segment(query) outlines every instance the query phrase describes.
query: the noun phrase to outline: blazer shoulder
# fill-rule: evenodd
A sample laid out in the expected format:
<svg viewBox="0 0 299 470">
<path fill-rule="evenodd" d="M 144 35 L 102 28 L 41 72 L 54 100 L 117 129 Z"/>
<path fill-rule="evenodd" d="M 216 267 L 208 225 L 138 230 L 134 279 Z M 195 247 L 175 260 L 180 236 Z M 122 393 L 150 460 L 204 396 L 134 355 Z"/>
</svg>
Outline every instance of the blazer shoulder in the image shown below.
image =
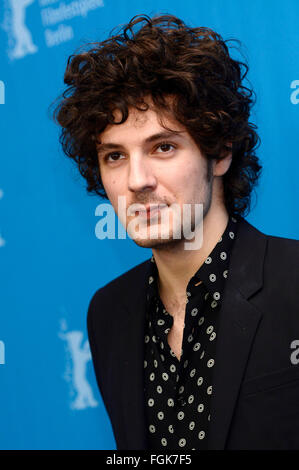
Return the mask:
<svg viewBox="0 0 299 470">
<path fill-rule="evenodd" d="M 283 248 L 287 249 L 294 250 L 294 252 L 299 252 L 299 240 L 290 238 L 282 237 L 271 235 L 267 235 L 268 239 L 275 245 L 273 246 L 277 246 L 281 245 Z"/>
<path fill-rule="evenodd" d="M 267 252 L 272 256 L 270 257 L 276 256 L 273 259 L 277 261 L 282 260 L 285 258 L 289 260 L 292 259 L 292 263 L 298 262 L 299 258 L 299 240 L 267 234 L 251 224 L 246 220 L 242 218 L 240 225 L 242 232 L 246 234 L 246 241 L 253 240 L 255 244 L 258 241 L 262 240 L 267 247 Z M 255 245 L 253 243 L 252 247 Z"/>
<path fill-rule="evenodd" d="M 88 310 L 88 314 L 99 307 L 104 305 L 111 301 L 111 299 L 117 299 L 123 293 L 131 286 L 136 284 L 138 280 L 143 278 L 144 273 L 145 273 L 149 263 L 150 259 L 149 259 L 133 267 L 121 275 L 114 279 L 109 282 L 95 291 L 89 303 Z"/>
<path fill-rule="evenodd" d="M 272 235 L 268 235 L 268 250 L 270 255 L 275 257 L 276 261 L 278 261 L 283 264 L 290 264 L 297 267 L 299 270 L 299 240 L 281 237 L 276 236 Z"/>
<path fill-rule="evenodd" d="M 288 297 L 298 296 L 299 272 L 299 241 L 295 239 L 291 239 L 272 235 L 267 235 L 267 246 L 264 272 L 267 279 L 271 280 L 271 285 L 272 289 L 278 288 L 278 286 L 283 289 L 284 292 L 288 293 Z"/>
</svg>

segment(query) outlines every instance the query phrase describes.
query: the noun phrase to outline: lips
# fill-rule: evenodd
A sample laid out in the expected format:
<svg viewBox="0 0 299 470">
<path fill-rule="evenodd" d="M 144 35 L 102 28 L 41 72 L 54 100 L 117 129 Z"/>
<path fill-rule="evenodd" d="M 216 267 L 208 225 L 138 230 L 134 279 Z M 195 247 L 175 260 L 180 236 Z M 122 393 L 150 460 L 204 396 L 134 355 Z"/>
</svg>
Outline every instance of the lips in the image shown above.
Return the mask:
<svg viewBox="0 0 299 470">
<path fill-rule="evenodd" d="M 165 205 L 161 206 L 163 205 L 151 205 L 149 206 L 144 206 L 146 207 L 146 211 L 148 212 L 153 211 L 158 209 L 162 209 Z"/>
<path fill-rule="evenodd" d="M 130 206 L 129 206 L 127 211 L 128 215 L 132 216 L 136 215 L 141 216 L 149 216 L 154 213 L 158 212 L 168 206 L 164 203 L 154 204 L 139 204 L 135 203 Z"/>
<path fill-rule="evenodd" d="M 162 210 L 165 206 L 166 208 L 166 204 L 155 204 L 153 205 L 149 205 L 145 206 L 145 209 L 147 210 L 142 209 L 138 212 L 142 214 L 148 213 L 146 214 L 148 214 L 156 212 L 159 210 Z"/>
<path fill-rule="evenodd" d="M 152 218 L 156 218 L 165 207 L 168 207 L 165 205 L 160 205 L 162 206 L 155 205 L 157 206 L 152 206 L 145 211 L 141 211 L 138 215 L 143 218 L 145 218 L 148 220 Z"/>
</svg>

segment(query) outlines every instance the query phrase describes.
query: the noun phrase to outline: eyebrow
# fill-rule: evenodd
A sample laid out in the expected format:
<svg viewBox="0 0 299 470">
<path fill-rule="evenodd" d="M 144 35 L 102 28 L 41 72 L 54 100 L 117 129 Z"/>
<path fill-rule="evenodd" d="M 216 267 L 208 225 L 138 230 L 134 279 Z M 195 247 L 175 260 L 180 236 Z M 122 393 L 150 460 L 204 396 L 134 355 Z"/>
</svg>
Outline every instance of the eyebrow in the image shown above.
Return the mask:
<svg viewBox="0 0 299 470">
<path fill-rule="evenodd" d="M 165 132 L 160 132 L 152 135 L 146 138 L 143 143 L 145 144 L 152 143 L 158 140 L 176 137 L 180 137 L 180 134 L 185 131 L 163 131 Z M 106 150 L 113 149 L 121 149 L 125 148 L 120 144 L 116 143 L 109 142 L 111 143 L 103 143 L 105 144 L 99 143 L 97 145 L 97 150 L 100 154 Z"/>
</svg>

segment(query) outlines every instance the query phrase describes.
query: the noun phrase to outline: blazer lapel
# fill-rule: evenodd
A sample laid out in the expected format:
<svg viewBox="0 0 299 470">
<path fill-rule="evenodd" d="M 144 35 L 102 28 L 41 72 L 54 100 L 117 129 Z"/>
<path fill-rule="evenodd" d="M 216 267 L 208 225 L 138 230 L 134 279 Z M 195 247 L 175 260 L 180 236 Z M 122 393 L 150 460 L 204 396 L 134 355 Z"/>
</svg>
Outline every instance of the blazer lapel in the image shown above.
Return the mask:
<svg viewBox="0 0 299 470">
<path fill-rule="evenodd" d="M 213 384 L 213 393 L 211 399 L 211 418 L 209 434 L 209 450 L 224 449 L 239 391 L 245 371 L 252 343 L 262 316 L 261 312 L 248 300 L 255 293 L 262 288 L 263 278 L 263 266 L 267 240 L 266 236 L 242 219 L 239 228 L 235 245 L 232 252 L 228 278 L 221 310 L 219 326 L 217 337 L 215 365 Z"/>
<path fill-rule="evenodd" d="M 213 392 L 211 400 L 211 418 L 209 436 L 209 449 L 224 449 L 227 436 L 239 390 L 241 384 L 252 342 L 254 337 L 261 317 L 261 313 L 245 299 L 241 297 L 240 293 L 232 286 L 227 286 L 226 299 L 221 310 L 221 317 L 217 336 L 215 368 L 214 373 L 213 388 Z"/>
</svg>

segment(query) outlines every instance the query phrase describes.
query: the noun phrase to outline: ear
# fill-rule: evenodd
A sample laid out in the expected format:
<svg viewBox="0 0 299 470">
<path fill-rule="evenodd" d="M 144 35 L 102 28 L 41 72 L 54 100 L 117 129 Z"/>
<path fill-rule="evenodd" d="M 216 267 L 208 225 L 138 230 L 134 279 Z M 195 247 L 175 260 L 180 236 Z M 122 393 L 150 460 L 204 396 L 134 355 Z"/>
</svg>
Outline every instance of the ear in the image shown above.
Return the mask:
<svg viewBox="0 0 299 470">
<path fill-rule="evenodd" d="M 232 152 L 230 151 L 225 157 L 220 160 L 215 160 L 214 162 L 213 175 L 216 176 L 223 176 L 228 170 L 231 164 L 232 158 Z M 231 148 L 232 148 L 232 143 L 227 143 L 227 146 Z"/>
</svg>

